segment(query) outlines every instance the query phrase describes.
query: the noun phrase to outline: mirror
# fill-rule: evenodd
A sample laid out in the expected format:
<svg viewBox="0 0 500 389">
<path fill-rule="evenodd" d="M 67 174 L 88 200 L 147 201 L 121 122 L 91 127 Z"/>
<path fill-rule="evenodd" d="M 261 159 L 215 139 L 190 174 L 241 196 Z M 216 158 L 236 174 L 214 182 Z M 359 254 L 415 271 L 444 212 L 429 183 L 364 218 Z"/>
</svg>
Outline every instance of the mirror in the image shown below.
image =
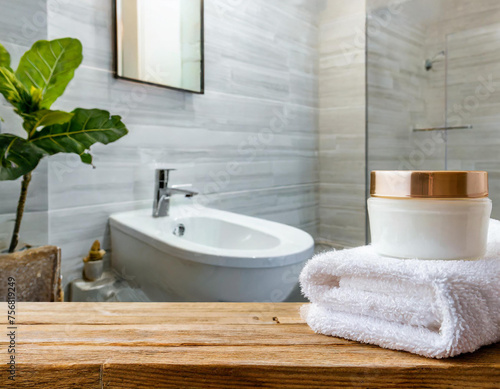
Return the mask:
<svg viewBox="0 0 500 389">
<path fill-rule="evenodd" d="M 204 92 L 203 66 L 203 0 L 115 0 L 116 34 L 115 60 L 116 67 L 115 71 L 116 77 L 170 88 L 198 93 Z"/>
</svg>

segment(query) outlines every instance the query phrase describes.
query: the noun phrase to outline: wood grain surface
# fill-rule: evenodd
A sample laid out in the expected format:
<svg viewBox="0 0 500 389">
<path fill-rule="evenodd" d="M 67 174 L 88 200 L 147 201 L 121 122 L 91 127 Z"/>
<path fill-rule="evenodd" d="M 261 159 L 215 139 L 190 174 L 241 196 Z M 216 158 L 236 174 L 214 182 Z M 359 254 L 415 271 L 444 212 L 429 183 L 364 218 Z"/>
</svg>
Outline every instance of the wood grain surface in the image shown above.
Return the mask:
<svg viewBox="0 0 500 389">
<path fill-rule="evenodd" d="M 475 353 L 445 360 L 435 360 L 341 339 L 314 334 L 298 315 L 298 303 L 17 303 L 17 377 L 15 382 L 9 382 L 7 368 L 0 369 L 0 387 L 31 388 L 245 388 L 267 387 L 316 388 L 354 387 L 365 388 L 500 388 L 500 345 L 485 347 Z M 4 327 L 4 335 L 0 340 L 5 366 L 7 362 L 7 315 L 3 314 L 0 321 Z M 3 312 L 7 312 L 6 304 L 2 303 Z"/>
</svg>

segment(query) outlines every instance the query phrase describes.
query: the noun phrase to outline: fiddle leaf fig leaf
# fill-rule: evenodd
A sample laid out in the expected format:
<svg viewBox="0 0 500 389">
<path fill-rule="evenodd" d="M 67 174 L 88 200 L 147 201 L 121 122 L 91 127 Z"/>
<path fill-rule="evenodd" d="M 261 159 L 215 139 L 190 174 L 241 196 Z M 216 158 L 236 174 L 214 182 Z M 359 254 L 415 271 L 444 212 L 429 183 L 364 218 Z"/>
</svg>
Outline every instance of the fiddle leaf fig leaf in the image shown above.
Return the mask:
<svg viewBox="0 0 500 389">
<path fill-rule="evenodd" d="M 29 92 L 33 103 L 33 106 L 37 107 L 37 110 L 39 106 L 40 107 L 42 100 L 42 90 L 38 89 L 33 86 L 32 86 Z"/>
<path fill-rule="evenodd" d="M 110 116 L 109 112 L 97 109 L 85 109 L 77 108 L 72 112 L 74 116 L 66 124 L 56 124 L 45 127 L 35 133 L 30 140 L 31 143 L 45 152 L 50 155 L 61 153 L 74 153 L 79 155 L 83 163 L 92 164 L 92 158 L 88 151 L 91 146 L 96 143 L 108 144 L 117 140 L 127 134 L 128 132 L 120 116 Z"/>
<path fill-rule="evenodd" d="M 11 60 L 10 53 L 6 50 L 4 46 L 0 44 L 0 66 L 3 67 L 8 68 L 10 71 Z"/>
<path fill-rule="evenodd" d="M 11 70 L 5 67 L 0 67 L 0 92 L 5 98 L 9 102 L 15 107 L 18 113 L 26 112 L 30 112 L 33 107 L 31 96 L 25 88 L 19 81 Z"/>
<path fill-rule="evenodd" d="M 34 88 L 41 91 L 41 102 L 40 107 L 47 109 L 52 105 L 57 98 L 63 94 L 68 84 L 74 76 L 74 72 L 82 62 L 82 46 L 79 40 L 71 38 L 64 38 L 50 41 L 41 40 L 35 43 L 22 57 L 16 72 L 16 75 L 20 82 L 30 91 Z"/>
<path fill-rule="evenodd" d="M 73 116 L 74 114 L 63 111 L 40 110 L 28 115 L 23 115 L 24 120 L 23 125 L 24 129 L 26 130 L 30 137 L 32 137 L 37 129 L 42 126 L 49 126 L 55 124 L 63 124 L 69 121 Z"/>
<path fill-rule="evenodd" d="M 43 156 L 43 151 L 39 149 L 25 139 L 11 134 L 0 134 L 0 180 L 14 180 L 34 170 Z"/>
</svg>

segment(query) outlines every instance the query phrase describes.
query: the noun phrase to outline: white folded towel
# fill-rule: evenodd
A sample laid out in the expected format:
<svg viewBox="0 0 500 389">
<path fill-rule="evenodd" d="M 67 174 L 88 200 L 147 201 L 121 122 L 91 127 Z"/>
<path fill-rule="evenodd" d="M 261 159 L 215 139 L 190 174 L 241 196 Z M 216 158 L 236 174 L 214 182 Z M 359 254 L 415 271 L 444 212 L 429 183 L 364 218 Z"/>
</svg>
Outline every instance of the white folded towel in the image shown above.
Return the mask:
<svg viewBox="0 0 500 389">
<path fill-rule="evenodd" d="M 300 276 L 300 282 L 303 293 L 312 303 L 302 307 L 302 316 L 315 332 L 378 345 L 387 348 L 407 351 L 428 357 L 443 358 L 455 356 L 462 353 L 476 351 L 479 347 L 500 341 L 500 221 L 491 220 L 489 229 L 487 254 L 482 259 L 474 261 L 441 261 L 387 258 L 376 254 L 370 246 L 319 254 L 307 263 Z"/>
</svg>

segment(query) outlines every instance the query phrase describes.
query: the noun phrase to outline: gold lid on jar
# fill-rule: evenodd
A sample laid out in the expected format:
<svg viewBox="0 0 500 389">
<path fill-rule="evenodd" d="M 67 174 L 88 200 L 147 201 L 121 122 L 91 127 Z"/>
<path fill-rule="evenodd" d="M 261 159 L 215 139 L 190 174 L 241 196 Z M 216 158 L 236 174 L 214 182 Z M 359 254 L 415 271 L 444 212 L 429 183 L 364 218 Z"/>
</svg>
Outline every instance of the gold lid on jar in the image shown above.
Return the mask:
<svg viewBox="0 0 500 389">
<path fill-rule="evenodd" d="M 483 198 L 488 197 L 488 179 L 487 172 L 483 171 L 371 171 L 370 195 L 374 197 L 403 198 Z"/>
</svg>

